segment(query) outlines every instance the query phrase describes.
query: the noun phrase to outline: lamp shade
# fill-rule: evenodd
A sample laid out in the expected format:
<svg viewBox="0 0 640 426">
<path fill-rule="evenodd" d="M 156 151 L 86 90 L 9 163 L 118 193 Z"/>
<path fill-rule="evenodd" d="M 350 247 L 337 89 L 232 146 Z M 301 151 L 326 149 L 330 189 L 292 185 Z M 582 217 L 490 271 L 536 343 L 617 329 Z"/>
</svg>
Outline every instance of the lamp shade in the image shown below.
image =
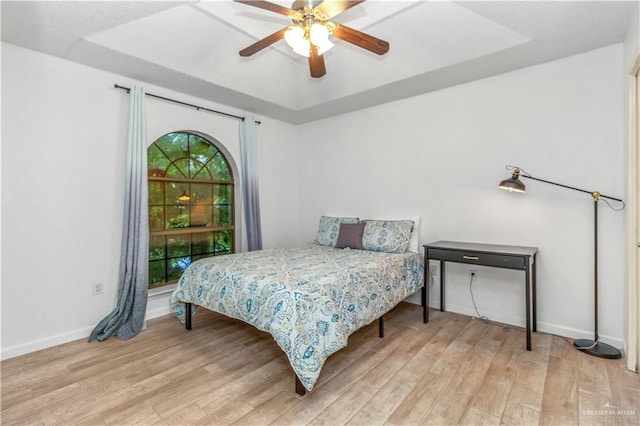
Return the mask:
<svg viewBox="0 0 640 426">
<path fill-rule="evenodd" d="M 310 44 L 309 40 L 305 38 L 305 32 L 303 28 L 299 26 L 295 25 L 289 27 L 285 32 L 284 37 L 286 42 L 297 54 L 308 57 L 309 55 Z"/>
<path fill-rule="evenodd" d="M 333 47 L 334 45 L 329 39 L 329 32 L 327 28 L 323 25 L 316 22 L 310 28 L 310 33 L 309 38 L 311 43 L 315 45 L 318 49 L 318 54 L 321 55 Z"/>
<path fill-rule="evenodd" d="M 499 185 L 499 188 L 507 190 L 513 192 L 519 192 L 524 193 L 526 188 L 524 184 L 519 180 L 519 171 L 514 171 L 512 177 L 501 181 Z"/>
</svg>

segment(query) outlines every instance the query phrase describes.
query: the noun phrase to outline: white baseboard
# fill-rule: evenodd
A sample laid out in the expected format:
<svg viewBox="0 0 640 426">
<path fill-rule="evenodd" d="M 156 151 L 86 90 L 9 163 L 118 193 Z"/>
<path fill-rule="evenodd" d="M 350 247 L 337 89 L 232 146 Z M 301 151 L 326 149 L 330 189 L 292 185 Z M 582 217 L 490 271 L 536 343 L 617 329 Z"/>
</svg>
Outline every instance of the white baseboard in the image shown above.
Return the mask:
<svg viewBox="0 0 640 426">
<path fill-rule="evenodd" d="M 90 326 L 68 332 L 59 334 L 13 346 L 7 347 L 3 347 L 0 352 L 0 359 L 3 360 L 34 352 L 77 340 L 88 338 L 94 326 Z M 143 330 L 147 328 L 147 321 L 151 319 L 170 314 L 173 312 L 167 302 L 166 306 L 157 307 L 153 309 L 148 309 L 145 318 L 145 322 L 143 326 Z"/>
<path fill-rule="evenodd" d="M 3 360 L 30 353 L 62 344 L 81 339 L 87 339 L 94 327 L 87 327 L 72 331 L 51 336 L 41 339 L 39 339 L 5 348 L 5 347 L 2 348 L 0 358 Z"/>
<path fill-rule="evenodd" d="M 163 316 L 170 314 L 173 314 L 173 310 L 168 306 L 164 307 L 158 308 L 152 310 L 148 310 L 146 313 L 146 321 Z"/>
<path fill-rule="evenodd" d="M 94 327 L 86 327 L 64 333 L 1 349 L 0 359 L 4 360 L 76 340 L 88 338 Z M 581 330 L 548 323 L 538 322 L 537 331 L 575 339 L 584 338 L 593 339 L 593 332 L 586 330 Z M 148 310 L 147 309 L 144 328 L 146 328 L 146 321 L 173 313 L 168 303 Z M 497 314 L 486 314 L 492 321 L 521 327 L 525 326 L 523 318 L 515 318 Z M 447 311 L 453 312 L 473 317 L 476 315 L 473 309 L 463 306 L 447 305 Z M 600 340 L 617 348 L 624 348 L 624 339 L 604 335 L 600 335 Z M 406 298 L 406 302 L 421 305 L 420 292 Z M 429 305 L 433 309 L 440 309 L 439 305 Z"/>
<path fill-rule="evenodd" d="M 550 323 L 542 322 L 538 321 L 537 326 L 538 332 L 556 335 L 573 339 L 593 339 L 593 332 L 588 330 L 582 330 Z M 507 316 L 496 313 L 485 313 L 488 318 L 492 321 L 524 328 L 526 319 Z M 470 307 L 455 305 L 447 305 L 447 311 L 465 315 L 472 317 L 476 317 L 477 315 L 474 309 Z M 625 350 L 624 339 L 600 334 L 599 340 L 620 349 Z M 420 297 L 415 294 L 404 300 L 411 303 L 421 304 Z M 441 309 L 439 305 L 430 305 L 430 309 Z"/>
</svg>

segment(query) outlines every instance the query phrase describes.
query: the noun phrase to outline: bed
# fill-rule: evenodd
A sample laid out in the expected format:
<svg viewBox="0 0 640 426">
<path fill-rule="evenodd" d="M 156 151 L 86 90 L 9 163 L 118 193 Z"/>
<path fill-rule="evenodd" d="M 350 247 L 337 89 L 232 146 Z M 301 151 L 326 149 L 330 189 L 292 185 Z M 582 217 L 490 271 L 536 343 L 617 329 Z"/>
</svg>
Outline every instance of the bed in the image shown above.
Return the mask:
<svg viewBox="0 0 640 426">
<path fill-rule="evenodd" d="M 303 247 L 263 250 L 202 259 L 190 265 L 180 279 L 170 299 L 171 306 L 177 317 L 191 328 L 191 316 L 198 306 L 241 320 L 271 334 L 288 358 L 296 376 L 296 393 L 303 395 L 305 390 L 311 391 L 319 376 L 322 367 L 329 356 L 347 345 L 348 335 L 379 318 L 382 327 L 382 316 L 404 299 L 422 289 L 424 272 L 423 257 L 417 253 L 405 250 L 397 253 L 364 249 L 336 248 L 337 231 L 327 240 L 322 239 L 320 229 L 316 241 Z"/>
</svg>

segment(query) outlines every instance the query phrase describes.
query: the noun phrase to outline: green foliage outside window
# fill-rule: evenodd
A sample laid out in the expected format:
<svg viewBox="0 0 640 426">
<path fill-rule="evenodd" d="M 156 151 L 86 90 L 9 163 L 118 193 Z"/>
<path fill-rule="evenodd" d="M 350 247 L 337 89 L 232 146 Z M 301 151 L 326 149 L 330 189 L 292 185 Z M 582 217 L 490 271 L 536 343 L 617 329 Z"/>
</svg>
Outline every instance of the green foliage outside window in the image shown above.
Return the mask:
<svg viewBox="0 0 640 426">
<path fill-rule="evenodd" d="M 150 237 L 149 244 L 149 288 L 156 287 L 177 281 L 188 265 L 194 261 L 202 258 L 233 253 L 235 249 L 234 204 L 234 182 L 227 160 L 214 144 L 199 135 L 186 132 L 177 132 L 162 136 L 148 148 L 148 188 Z"/>
</svg>

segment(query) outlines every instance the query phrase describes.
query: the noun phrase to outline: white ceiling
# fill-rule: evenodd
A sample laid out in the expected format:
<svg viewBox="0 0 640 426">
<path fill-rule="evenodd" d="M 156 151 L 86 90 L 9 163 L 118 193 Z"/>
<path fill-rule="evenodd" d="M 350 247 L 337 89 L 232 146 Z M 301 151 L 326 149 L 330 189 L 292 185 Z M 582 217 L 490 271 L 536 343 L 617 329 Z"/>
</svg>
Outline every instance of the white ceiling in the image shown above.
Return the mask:
<svg viewBox="0 0 640 426">
<path fill-rule="evenodd" d="M 337 39 L 335 48 L 325 54 L 327 74 L 319 79 L 310 78 L 306 58 L 296 55 L 281 41 L 248 58 L 240 57 L 237 51 L 291 23 L 285 16 L 250 6 L 226 1 L 117 1 L 68 2 L 64 1 L 1 1 L 2 40 L 17 45 L 123 75 L 133 80 L 139 80 L 291 123 L 300 123 L 375 105 L 582 52 L 622 41 L 637 7 L 637 1 L 527 1 L 388 1 L 371 0 L 349 9 L 333 20 L 390 42 L 390 51 L 381 57 Z M 289 8 L 292 2 L 273 1 Z"/>
</svg>

